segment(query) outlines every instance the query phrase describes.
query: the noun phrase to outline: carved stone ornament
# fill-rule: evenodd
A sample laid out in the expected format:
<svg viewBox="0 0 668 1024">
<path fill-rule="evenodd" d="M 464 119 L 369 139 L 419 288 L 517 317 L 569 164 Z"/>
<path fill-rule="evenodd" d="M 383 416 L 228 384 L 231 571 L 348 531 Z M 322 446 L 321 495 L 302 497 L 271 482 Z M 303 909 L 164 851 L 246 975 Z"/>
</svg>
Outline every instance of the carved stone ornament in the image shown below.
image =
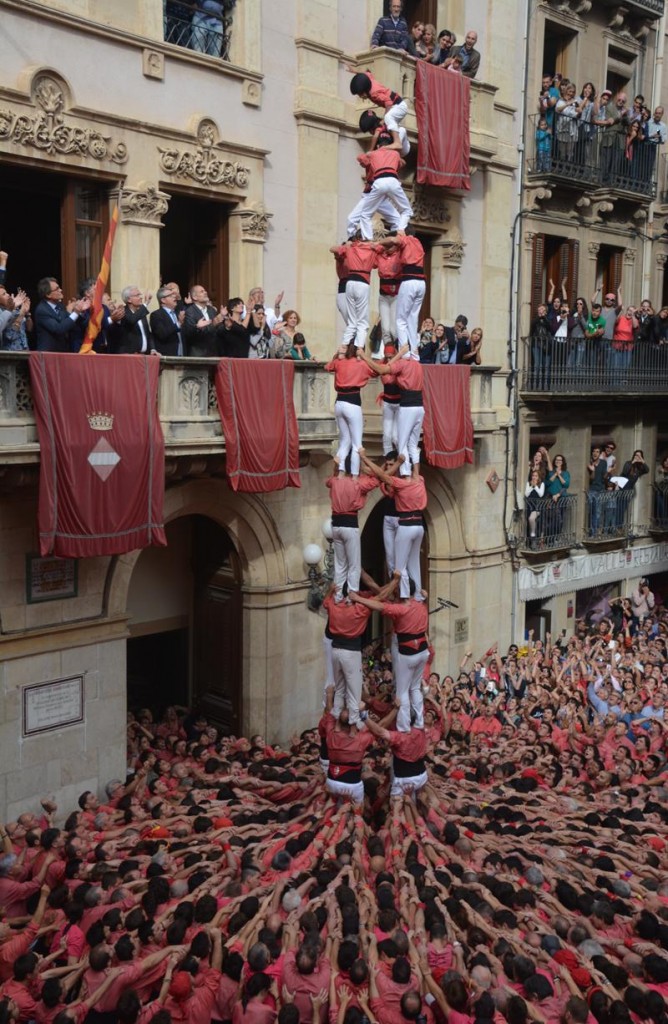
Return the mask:
<svg viewBox="0 0 668 1024">
<path fill-rule="evenodd" d="M 592 0 L 548 0 L 550 6 L 558 12 L 569 15 L 575 15 L 581 17 L 589 13 L 592 6 Z"/>
<path fill-rule="evenodd" d="M 141 181 L 137 189 L 127 188 L 121 189 L 119 195 L 119 204 L 123 222 L 127 224 L 135 224 L 145 226 L 162 227 L 161 219 L 167 211 L 170 195 L 159 190 L 155 185 Z"/>
<path fill-rule="evenodd" d="M 550 188 L 544 187 L 538 187 L 528 191 L 528 206 L 529 210 L 538 209 L 540 203 L 552 198 L 552 192 Z"/>
<path fill-rule="evenodd" d="M 530 231 L 526 231 L 524 237 L 525 248 L 528 250 L 533 250 L 534 239 L 536 236 L 536 232 Z"/>
<path fill-rule="evenodd" d="M 451 238 L 444 240 L 440 245 L 442 249 L 442 266 L 448 268 L 460 268 L 463 260 L 465 245 L 466 244 L 458 233 Z"/>
<path fill-rule="evenodd" d="M 160 167 L 164 172 L 177 178 L 189 179 L 203 185 L 219 185 L 244 190 L 248 187 L 250 176 L 250 169 L 238 162 L 233 162 L 225 158 L 218 149 L 218 134 L 215 122 L 207 118 L 200 122 L 196 135 L 198 146 L 194 149 L 183 149 L 158 147 Z"/>
<path fill-rule="evenodd" d="M 241 219 L 241 230 L 244 240 L 262 242 L 266 241 L 269 226 L 269 222 L 273 215 L 266 210 L 263 203 L 251 203 L 248 207 L 240 208 L 237 212 Z"/>
<path fill-rule="evenodd" d="M 612 213 L 614 210 L 614 202 L 609 199 L 603 199 L 593 203 L 592 208 L 593 216 L 602 220 L 605 214 Z"/>
<path fill-rule="evenodd" d="M 657 267 L 661 268 L 665 267 L 668 260 L 668 253 L 656 253 L 655 260 Z"/>
<path fill-rule="evenodd" d="M 102 134 L 96 129 L 66 123 L 64 112 L 65 96 L 63 88 L 57 80 L 47 74 L 39 74 L 33 81 L 32 98 L 35 105 L 42 109 L 37 115 L 18 114 L 7 108 L 0 108 L 0 140 L 6 140 L 18 146 L 26 146 L 50 155 L 72 155 L 102 161 L 108 161 L 121 165 L 127 162 L 128 152 L 124 142 L 112 142 L 111 137 Z"/>
<path fill-rule="evenodd" d="M 632 265 L 635 264 L 637 252 L 635 249 L 629 248 L 624 249 L 623 262 L 628 265 Z"/>
<path fill-rule="evenodd" d="M 446 225 L 451 219 L 448 207 L 440 196 L 432 195 L 417 186 L 414 190 L 411 204 L 413 209 L 412 222 L 429 223 L 441 226 Z"/>
<path fill-rule="evenodd" d="M 599 253 L 600 249 L 600 243 L 596 242 L 588 242 L 588 248 L 589 258 L 596 259 Z"/>
</svg>

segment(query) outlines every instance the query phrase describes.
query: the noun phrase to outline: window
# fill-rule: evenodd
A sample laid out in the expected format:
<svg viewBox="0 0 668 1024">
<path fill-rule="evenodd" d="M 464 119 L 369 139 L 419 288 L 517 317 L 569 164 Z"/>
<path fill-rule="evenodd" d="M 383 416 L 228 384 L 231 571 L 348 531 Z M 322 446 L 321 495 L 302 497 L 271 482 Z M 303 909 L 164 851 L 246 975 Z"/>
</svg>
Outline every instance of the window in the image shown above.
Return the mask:
<svg viewBox="0 0 668 1024">
<path fill-rule="evenodd" d="M 623 249 L 606 245 L 601 245 L 597 256 L 596 277 L 596 289 L 600 289 L 603 296 L 607 292 L 616 293 L 621 284 L 623 265 Z"/>
<path fill-rule="evenodd" d="M 410 28 L 415 21 L 419 21 L 429 24 L 433 24 L 439 29 L 446 26 L 438 26 L 437 21 L 437 0 L 404 0 L 402 7 L 402 12 Z M 383 5 L 383 16 L 389 16 L 390 0 L 384 0 Z"/>
<path fill-rule="evenodd" d="M 573 49 L 571 45 L 578 33 L 558 23 L 546 19 L 543 44 L 543 75 L 559 73 L 564 77 L 570 77 L 575 74 L 574 61 L 571 55 Z"/>
<path fill-rule="evenodd" d="M 634 92 L 636 54 L 631 53 L 611 46 L 608 51 L 608 56 L 605 83 L 607 88 L 611 89 L 614 95 L 617 91 L 624 90 Z M 629 104 L 633 98 L 629 97 Z"/>
<path fill-rule="evenodd" d="M 569 302 L 574 301 L 578 291 L 579 247 L 578 240 L 543 234 L 537 234 L 533 240 L 532 265 L 531 310 L 532 317 L 538 305 L 547 300 L 551 281 L 555 284 L 555 295 L 561 295 L 562 284 L 565 280 L 564 286 Z"/>
</svg>

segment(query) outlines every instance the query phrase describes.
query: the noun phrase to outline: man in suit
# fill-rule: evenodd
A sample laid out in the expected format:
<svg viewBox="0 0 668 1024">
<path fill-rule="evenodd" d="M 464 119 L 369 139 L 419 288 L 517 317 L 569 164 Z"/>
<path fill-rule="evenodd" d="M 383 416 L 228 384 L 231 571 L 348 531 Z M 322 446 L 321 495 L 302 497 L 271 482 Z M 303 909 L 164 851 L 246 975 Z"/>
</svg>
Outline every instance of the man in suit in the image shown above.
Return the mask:
<svg viewBox="0 0 668 1024">
<path fill-rule="evenodd" d="M 39 281 L 37 287 L 39 300 L 34 313 L 34 321 L 36 337 L 36 346 L 38 351 L 59 352 L 70 352 L 70 337 L 81 314 L 86 312 L 90 306 L 90 299 L 84 298 L 70 302 L 66 307 L 63 303 L 63 290 L 54 277 L 46 277 Z"/>
<path fill-rule="evenodd" d="M 190 290 L 191 303 L 186 311 L 183 326 L 183 330 L 186 346 L 186 355 L 193 357 L 219 357 L 221 353 L 218 337 L 219 333 L 219 327 L 223 320 L 223 315 L 214 308 L 210 303 L 206 289 L 200 285 L 195 285 Z"/>
<path fill-rule="evenodd" d="M 119 305 L 111 308 L 103 302 L 100 330 L 93 344 L 93 350 L 99 354 L 105 354 L 113 350 L 113 339 L 116 325 L 123 315 L 123 307 Z M 81 282 L 79 289 L 79 298 L 85 298 L 90 300 L 91 308 L 81 315 L 75 324 L 75 328 L 69 338 L 70 351 L 78 353 L 85 339 L 91 316 L 96 284 L 96 278 L 88 278 Z"/>
<path fill-rule="evenodd" d="M 116 353 L 121 354 L 149 354 L 161 355 L 155 346 L 149 325 L 147 304 L 153 296 L 149 293 L 143 294 L 139 286 L 131 285 L 123 289 L 121 295 L 126 308 L 122 318 L 118 323 L 118 332 L 116 346 Z"/>
<path fill-rule="evenodd" d="M 176 310 L 178 302 L 177 293 L 172 290 L 171 286 L 165 285 L 158 289 L 157 298 L 160 304 L 159 308 L 150 314 L 150 326 L 156 348 L 161 355 L 170 356 L 181 356 L 185 355 L 181 329 L 185 316 L 185 309 L 178 314 Z"/>
</svg>

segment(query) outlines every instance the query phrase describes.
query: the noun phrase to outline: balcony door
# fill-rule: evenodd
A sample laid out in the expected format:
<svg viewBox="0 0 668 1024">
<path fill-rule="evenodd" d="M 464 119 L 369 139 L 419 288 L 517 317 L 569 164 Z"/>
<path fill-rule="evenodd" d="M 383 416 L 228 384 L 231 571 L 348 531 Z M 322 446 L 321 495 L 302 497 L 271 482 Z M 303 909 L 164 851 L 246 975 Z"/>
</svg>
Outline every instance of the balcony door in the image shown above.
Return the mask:
<svg viewBox="0 0 668 1024">
<path fill-rule="evenodd" d="M 228 300 L 229 276 L 228 207 L 216 201 L 197 198 L 187 195 L 173 194 L 166 214 L 160 240 L 160 271 L 162 282 L 175 281 L 179 284 L 183 295 L 195 284 L 201 284 L 206 288 L 214 305 L 219 305 Z"/>
<path fill-rule="evenodd" d="M 547 299 L 551 280 L 555 286 L 555 295 L 560 295 L 563 281 L 569 303 L 573 303 L 577 295 L 579 263 L 579 243 L 577 239 L 569 239 L 540 233 L 533 238 L 532 261 L 531 314 L 533 316 L 538 305 Z"/>
</svg>

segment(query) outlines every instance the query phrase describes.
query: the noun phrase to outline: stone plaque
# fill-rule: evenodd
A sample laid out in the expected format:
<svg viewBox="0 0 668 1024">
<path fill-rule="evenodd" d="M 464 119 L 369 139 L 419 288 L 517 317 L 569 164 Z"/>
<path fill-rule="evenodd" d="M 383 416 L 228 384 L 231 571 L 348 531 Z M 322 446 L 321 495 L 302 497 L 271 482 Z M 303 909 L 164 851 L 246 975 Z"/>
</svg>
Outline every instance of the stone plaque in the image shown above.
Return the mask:
<svg viewBox="0 0 668 1024">
<path fill-rule="evenodd" d="M 83 722 L 84 680 L 82 675 L 68 678 L 30 685 L 23 688 L 23 736 L 30 736 Z"/>
<path fill-rule="evenodd" d="M 455 644 L 468 642 L 469 636 L 469 621 L 467 616 L 467 618 L 454 619 L 454 642 Z"/>
<path fill-rule="evenodd" d="M 45 557 L 26 555 L 26 599 L 29 604 L 77 596 L 77 560 L 69 558 Z"/>
</svg>

